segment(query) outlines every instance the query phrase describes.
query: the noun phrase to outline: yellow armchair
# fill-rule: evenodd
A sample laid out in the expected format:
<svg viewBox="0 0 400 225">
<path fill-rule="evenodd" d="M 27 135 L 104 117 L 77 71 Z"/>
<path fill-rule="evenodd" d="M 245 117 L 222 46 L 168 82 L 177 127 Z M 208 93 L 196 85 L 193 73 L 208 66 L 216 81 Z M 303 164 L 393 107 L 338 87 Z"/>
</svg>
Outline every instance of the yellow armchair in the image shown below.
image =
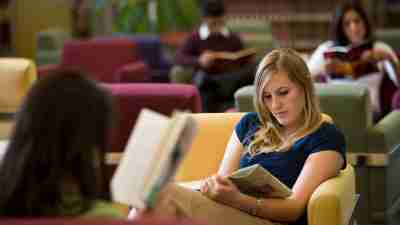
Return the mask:
<svg viewBox="0 0 400 225">
<path fill-rule="evenodd" d="M 8 138 L 12 125 L 12 116 L 18 109 L 24 97 L 37 77 L 36 67 L 33 61 L 27 59 L 21 58 L 0 58 L 0 117 L 0 139 Z"/>
<path fill-rule="evenodd" d="M 193 142 L 193 144 L 179 168 L 175 177 L 176 181 L 190 181 L 202 179 L 217 172 L 220 163 L 223 157 L 226 145 L 231 135 L 235 125 L 243 115 L 243 113 L 201 113 L 193 115 L 199 126 L 198 133 Z M 346 169 L 341 171 L 340 175 L 321 184 L 313 194 L 308 204 L 308 225 L 343 225 L 348 224 L 352 215 L 357 199 L 355 192 L 355 181 L 354 172 L 352 166 L 348 164 Z"/>
</svg>

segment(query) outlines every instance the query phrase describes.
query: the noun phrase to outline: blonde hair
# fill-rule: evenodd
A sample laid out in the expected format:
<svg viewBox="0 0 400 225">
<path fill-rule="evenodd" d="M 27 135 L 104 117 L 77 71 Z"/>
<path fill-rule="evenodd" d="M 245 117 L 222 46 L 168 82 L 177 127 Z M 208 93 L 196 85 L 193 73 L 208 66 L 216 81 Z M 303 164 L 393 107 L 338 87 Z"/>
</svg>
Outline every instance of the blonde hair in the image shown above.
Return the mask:
<svg viewBox="0 0 400 225">
<path fill-rule="evenodd" d="M 261 124 L 248 148 L 248 151 L 252 156 L 264 152 L 288 151 L 294 142 L 315 130 L 320 126 L 322 119 L 318 101 L 315 95 L 315 91 L 309 70 L 303 59 L 294 50 L 288 49 L 278 49 L 272 51 L 263 58 L 258 67 L 254 83 L 256 93 L 253 99 L 256 111 Z M 305 104 L 302 112 L 303 124 L 298 130 L 291 134 L 287 138 L 283 138 L 282 131 L 282 127 L 265 105 L 263 101 L 263 90 L 266 84 L 269 80 L 272 74 L 275 74 L 279 72 L 285 72 L 293 83 L 302 89 Z"/>
</svg>

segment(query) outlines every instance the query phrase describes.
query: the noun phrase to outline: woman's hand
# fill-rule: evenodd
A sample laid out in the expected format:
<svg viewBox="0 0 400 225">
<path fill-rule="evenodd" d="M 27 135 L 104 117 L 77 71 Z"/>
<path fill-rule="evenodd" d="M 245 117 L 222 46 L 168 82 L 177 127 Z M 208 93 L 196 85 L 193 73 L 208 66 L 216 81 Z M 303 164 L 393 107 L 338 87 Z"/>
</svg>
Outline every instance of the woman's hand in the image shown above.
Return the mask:
<svg viewBox="0 0 400 225">
<path fill-rule="evenodd" d="M 237 199 L 241 196 L 241 193 L 235 185 L 226 177 L 225 177 L 218 175 L 214 175 L 206 180 L 201 187 L 200 191 L 206 196 L 218 202 L 231 206 L 236 207 L 235 204 L 237 203 Z"/>
<path fill-rule="evenodd" d="M 374 62 L 376 62 L 381 61 L 386 59 L 391 60 L 392 58 L 391 54 L 381 49 L 372 49 L 374 50 L 369 50 L 364 52 L 361 56 L 361 59 L 365 61 Z"/>
</svg>

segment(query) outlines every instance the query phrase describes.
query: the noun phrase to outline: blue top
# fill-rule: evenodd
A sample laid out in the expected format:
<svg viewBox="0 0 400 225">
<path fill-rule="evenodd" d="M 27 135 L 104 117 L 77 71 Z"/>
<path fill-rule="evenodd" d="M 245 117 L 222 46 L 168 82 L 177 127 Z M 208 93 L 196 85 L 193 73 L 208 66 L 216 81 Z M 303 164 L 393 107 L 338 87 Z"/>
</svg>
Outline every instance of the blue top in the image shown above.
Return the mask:
<svg viewBox="0 0 400 225">
<path fill-rule="evenodd" d="M 292 188 L 298 178 L 308 156 L 314 153 L 329 150 L 337 151 L 344 158 L 343 170 L 346 166 L 345 145 L 345 140 L 344 136 L 335 125 L 324 121 L 316 131 L 296 141 L 289 151 L 281 152 L 262 153 L 252 157 L 247 153 L 240 159 L 240 168 L 250 166 L 255 164 L 259 164 L 280 180 L 290 188 Z M 244 115 L 236 126 L 235 131 L 240 141 L 245 148 L 247 148 L 255 134 L 261 124 L 255 111 Z M 292 224 L 301 225 L 307 225 L 307 217 L 306 212 L 300 219 Z"/>
</svg>

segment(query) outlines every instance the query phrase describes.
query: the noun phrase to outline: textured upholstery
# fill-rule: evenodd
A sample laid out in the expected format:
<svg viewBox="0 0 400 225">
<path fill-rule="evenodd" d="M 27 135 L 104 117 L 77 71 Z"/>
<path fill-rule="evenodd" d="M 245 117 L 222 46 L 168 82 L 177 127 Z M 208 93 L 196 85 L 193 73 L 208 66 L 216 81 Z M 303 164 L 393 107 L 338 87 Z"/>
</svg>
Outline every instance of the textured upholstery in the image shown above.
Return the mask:
<svg viewBox="0 0 400 225">
<path fill-rule="evenodd" d="M 193 115 L 198 124 L 198 132 L 191 148 L 185 157 L 180 167 L 175 178 L 178 181 L 191 181 L 201 179 L 216 173 L 223 156 L 226 145 L 231 135 L 235 125 L 244 113 L 200 113 Z M 340 173 L 340 175 L 325 182 L 318 187 L 311 197 L 308 206 L 308 217 L 309 225 L 346 225 L 352 214 L 355 203 L 355 181 L 353 167 L 349 164 L 346 169 Z"/>
<path fill-rule="evenodd" d="M 357 183 L 357 191 L 361 194 L 359 212 L 357 215 L 357 220 L 362 223 L 383 223 L 385 219 L 386 201 L 385 195 L 392 195 L 385 192 L 387 170 L 391 170 L 392 164 L 385 163 L 391 158 L 391 162 L 400 161 L 400 157 L 396 157 L 393 150 L 396 145 L 400 144 L 400 111 L 392 111 L 374 125 L 372 122 L 372 116 L 367 87 L 355 84 L 316 84 L 316 93 L 320 100 L 322 111 L 332 116 L 333 119 L 340 129 L 344 132 L 347 144 L 347 151 L 350 153 L 363 154 L 367 153 L 369 158 L 363 158 L 352 160 L 349 156 L 350 162 L 356 165 Z M 248 86 L 238 90 L 235 94 L 235 103 L 238 111 L 253 111 L 252 97 L 254 93 L 254 86 Z M 383 163 L 378 162 L 376 165 L 367 165 L 377 160 L 371 157 L 378 157 L 383 158 Z"/>
<path fill-rule="evenodd" d="M 69 68 L 82 70 L 95 79 L 100 81 L 109 83 L 129 81 L 140 82 L 149 81 L 149 73 L 147 65 L 141 60 L 135 43 L 128 39 L 116 38 L 117 39 L 103 40 L 89 40 L 83 41 L 75 40 L 66 42 L 63 49 L 61 62 L 58 66 L 50 65 L 39 67 L 39 76 L 44 76 L 55 69 L 62 68 Z"/>
</svg>

